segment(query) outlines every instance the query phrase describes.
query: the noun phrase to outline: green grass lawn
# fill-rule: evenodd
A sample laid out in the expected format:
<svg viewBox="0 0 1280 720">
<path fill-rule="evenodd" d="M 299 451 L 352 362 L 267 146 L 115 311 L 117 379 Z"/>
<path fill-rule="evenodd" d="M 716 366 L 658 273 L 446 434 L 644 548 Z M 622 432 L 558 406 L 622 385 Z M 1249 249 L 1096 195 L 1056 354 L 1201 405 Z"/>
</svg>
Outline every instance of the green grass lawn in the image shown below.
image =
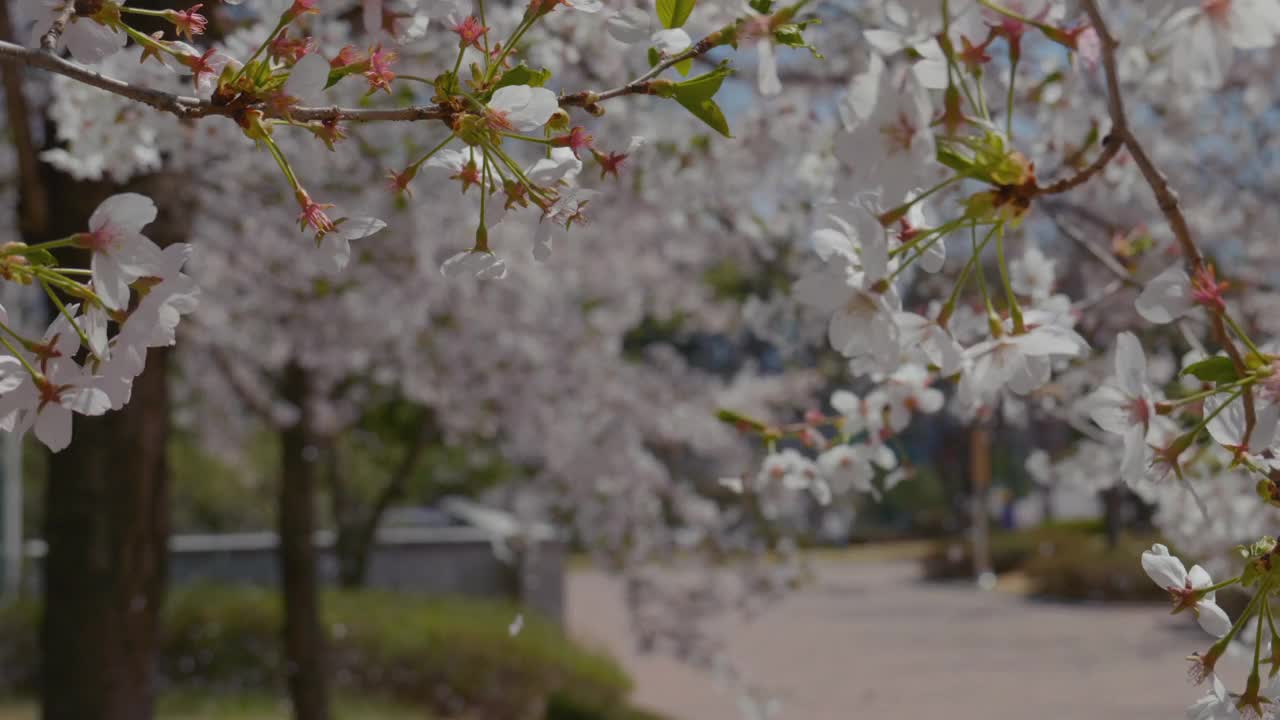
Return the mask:
<svg viewBox="0 0 1280 720">
<path fill-rule="evenodd" d="M 802 551 L 809 560 L 840 562 L 884 562 L 917 561 L 927 553 L 934 541 L 921 539 L 906 539 L 853 544 L 841 547 L 827 547 L 823 546 L 806 548 Z M 584 553 L 574 553 L 569 556 L 567 567 L 570 572 L 599 570 L 590 556 Z M 679 562 L 684 556 L 677 554 L 667 562 Z"/>
<path fill-rule="evenodd" d="M 932 542 L 926 540 L 896 540 L 890 541 L 855 544 L 842 547 L 818 547 L 806 549 L 805 553 L 810 559 L 819 560 L 858 562 L 884 562 L 917 561 L 928 552 Z"/>
<path fill-rule="evenodd" d="M 258 696 L 220 697 L 176 695 L 162 698 L 157 715 L 158 720 L 288 720 L 289 714 L 285 700 Z M 423 711 L 393 705 L 383 702 L 344 697 L 337 700 L 334 714 L 337 720 L 431 720 Z M 0 720 L 36 720 L 39 716 L 37 704 L 30 701 L 0 700 Z"/>
</svg>

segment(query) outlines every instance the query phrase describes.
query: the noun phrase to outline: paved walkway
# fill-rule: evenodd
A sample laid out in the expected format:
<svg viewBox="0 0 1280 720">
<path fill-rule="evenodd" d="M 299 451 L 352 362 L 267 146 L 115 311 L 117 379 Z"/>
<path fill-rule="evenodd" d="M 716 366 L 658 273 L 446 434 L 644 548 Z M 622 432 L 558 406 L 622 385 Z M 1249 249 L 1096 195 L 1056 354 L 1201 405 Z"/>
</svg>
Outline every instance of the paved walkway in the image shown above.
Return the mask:
<svg viewBox="0 0 1280 720">
<path fill-rule="evenodd" d="M 949 720 L 1177 720 L 1201 691 L 1185 682 L 1186 654 L 1207 648 L 1209 638 L 1180 616 L 1170 617 L 1163 606 L 1096 607 L 1032 602 L 1010 593 L 921 583 L 911 563 L 860 563 L 848 561 L 821 565 L 820 580 L 733 634 L 730 647 L 737 663 L 756 680 L 775 688 L 782 701 L 782 720 L 842 720 L 896 718 L 945 718 Z M 568 613 L 573 633 L 612 650 L 635 676 L 637 703 L 668 714 L 676 720 L 741 720 L 734 699 L 714 686 L 710 678 L 666 658 L 635 655 L 629 642 L 619 583 L 591 570 L 570 576 Z M 1219 665 L 1236 684 L 1244 683 L 1239 661 Z"/>
</svg>

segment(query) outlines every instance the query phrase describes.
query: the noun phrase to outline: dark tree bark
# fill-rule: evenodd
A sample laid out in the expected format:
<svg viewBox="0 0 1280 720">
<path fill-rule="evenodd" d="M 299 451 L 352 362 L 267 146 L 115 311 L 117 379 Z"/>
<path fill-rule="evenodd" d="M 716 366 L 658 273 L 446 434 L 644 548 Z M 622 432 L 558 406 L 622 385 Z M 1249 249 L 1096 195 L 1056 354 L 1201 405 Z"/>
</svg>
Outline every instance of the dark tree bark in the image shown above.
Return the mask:
<svg viewBox="0 0 1280 720">
<path fill-rule="evenodd" d="M 165 450 L 169 429 L 167 379 L 168 349 L 152 349 L 145 372 L 134 381 L 132 401 L 123 410 L 97 418 L 75 417 L 73 444 L 50 459 L 44 534 L 49 546 L 44 568 L 44 611 L 41 628 L 42 662 L 42 717 L 46 720 L 145 720 L 153 715 L 155 651 L 166 576 L 168 524 L 168 471 Z"/>
<path fill-rule="evenodd" d="M 993 570 L 993 566 L 990 551 L 990 536 L 987 501 L 991 480 L 991 433 L 990 420 L 977 419 L 970 431 L 970 440 L 971 522 L 971 535 L 974 576 L 979 578 Z"/>
<path fill-rule="evenodd" d="M 314 545 L 317 461 L 320 447 L 307 406 L 311 392 L 309 376 L 303 368 L 293 363 L 285 369 L 282 385 L 284 398 L 299 409 L 298 421 L 281 433 L 282 466 L 278 513 L 281 577 L 285 611 L 283 633 L 287 683 L 296 720 L 329 720 L 328 671 L 324 633 L 320 620 L 320 605 L 316 556 Z"/>
<path fill-rule="evenodd" d="M 1123 528 L 1127 490 L 1122 483 L 1118 482 L 1111 488 L 1102 491 L 1104 510 L 1105 535 L 1108 549 L 1115 550 L 1118 546 Z"/>
<path fill-rule="evenodd" d="M 169 434 L 168 349 L 156 348 L 148 353 L 145 372 L 134 380 L 131 401 L 124 409 L 98 417 L 75 416 L 71 446 L 50 457 L 43 533 L 49 549 L 43 568 L 44 608 L 41 623 L 41 696 L 43 720 L 146 720 L 154 715 L 154 660 L 166 580 L 169 470 L 165 451 Z M 102 200 L 116 192 L 135 191 L 159 199 L 157 219 L 144 232 L 160 246 L 186 239 L 189 229 L 188 185 L 179 177 L 156 174 L 123 187 L 108 183 L 78 183 L 44 165 L 41 179 L 48 202 L 46 228 L 24 228 L 24 237 L 32 242 L 61 237 L 86 229 L 89 216 Z M 62 252 L 64 265 L 87 267 L 88 258 L 82 251 Z"/>
</svg>

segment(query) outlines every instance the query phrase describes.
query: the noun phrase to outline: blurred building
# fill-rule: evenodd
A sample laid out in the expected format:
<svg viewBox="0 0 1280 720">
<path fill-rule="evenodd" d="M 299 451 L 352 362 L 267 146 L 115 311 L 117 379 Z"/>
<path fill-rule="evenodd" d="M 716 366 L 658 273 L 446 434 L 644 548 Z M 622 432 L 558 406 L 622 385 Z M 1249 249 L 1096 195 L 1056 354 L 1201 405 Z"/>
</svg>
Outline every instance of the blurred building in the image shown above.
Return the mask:
<svg viewBox="0 0 1280 720">
<path fill-rule="evenodd" d="M 566 546 L 549 526 L 526 526 L 506 512 L 459 498 L 448 498 L 431 508 L 403 508 L 389 511 L 378 533 L 369 560 L 367 587 L 414 594 L 487 598 L 512 601 L 559 623 L 563 621 Z M 279 583 L 277 537 L 273 531 L 225 534 L 174 535 L 170 540 L 170 584 L 179 585 L 204 582 L 271 587 Z M 322 584 L 336 586 L 338 575 L 334 533 L 322 530 L 315 535 Z M 27 577 L 39 582 L 39 565 L 47 549 L 41 539 L 26 542 Z"/>
</svg>

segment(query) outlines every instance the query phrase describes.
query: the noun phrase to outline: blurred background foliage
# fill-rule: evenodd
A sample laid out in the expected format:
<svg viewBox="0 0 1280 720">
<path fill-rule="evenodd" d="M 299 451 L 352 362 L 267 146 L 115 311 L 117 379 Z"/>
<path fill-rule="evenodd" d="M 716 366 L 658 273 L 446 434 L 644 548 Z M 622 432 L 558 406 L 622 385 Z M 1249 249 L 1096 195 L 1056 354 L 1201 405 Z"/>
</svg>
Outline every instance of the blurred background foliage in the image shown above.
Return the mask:
<svg viewBox="0 0 1280 720">
<path fill-rule="evenodd" d="M 492 720 L 638 720 L 655 717 L 629 707 L 626 700 L 632 686 L 626 673 L 609 655 L 568 639 L 558 626 L 508 604 L 493 601 L 430 599 L 373 591 L 332 591 L 324 595 L 324 618 L 336 695 L 347 699 L 347 718 L 462 717 Z M 166 604 L 158 662 L 159 686 L 169 708 L 161 717 L 202 717 L 216 709 L 219 717 L 276 717 L 270 698 L 284 697 L 284 673 L 278 636 L 282 612 L 280 595 L 267 590 L 198 585 L 174 591 Z M 0 607 L 0 696 L 18 699 L 32 696 L 38 686 L 37 603 L 28 601 Z M 21 718 L 26 706 L 10 703 L 10 715 Z M 519 632 L 510 631 L 519 616 Z"/>
</svg>

